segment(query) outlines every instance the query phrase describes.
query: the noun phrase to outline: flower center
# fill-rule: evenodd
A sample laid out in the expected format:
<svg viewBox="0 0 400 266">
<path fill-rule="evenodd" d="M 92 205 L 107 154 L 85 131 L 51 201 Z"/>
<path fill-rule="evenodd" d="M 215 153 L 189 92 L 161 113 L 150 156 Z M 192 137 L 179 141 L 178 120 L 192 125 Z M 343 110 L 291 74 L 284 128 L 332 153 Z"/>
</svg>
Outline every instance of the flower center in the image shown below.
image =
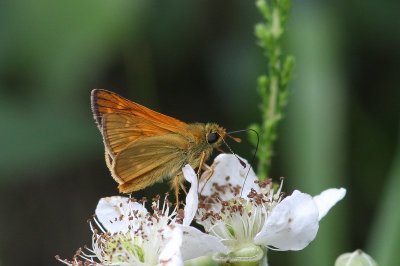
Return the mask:
<svg viewBox="0 0 400 266">
<path fill-rule="evenodd" d="M 259 187 L 257 191 L 252 189 L 247 198 L 235 198 L 225 201 L 220 200 L 223 196 L 224 191 L 221 188 L 221 186 L 216 185 L 214 194 L 210 197 L 202 198 L 198 212 L 197 221 L 204 226 L 205 230 L 211 234 L 220 238 L 223 243 L 232 250 L 237 250 L 246 246 L 252 243 L 254 238 L 261 230 L 269 214 L 272 210 L 281 200 L 280 189 L 275 190 L 273 183 L 270 180 L 258 183 Z"/>
</svg>

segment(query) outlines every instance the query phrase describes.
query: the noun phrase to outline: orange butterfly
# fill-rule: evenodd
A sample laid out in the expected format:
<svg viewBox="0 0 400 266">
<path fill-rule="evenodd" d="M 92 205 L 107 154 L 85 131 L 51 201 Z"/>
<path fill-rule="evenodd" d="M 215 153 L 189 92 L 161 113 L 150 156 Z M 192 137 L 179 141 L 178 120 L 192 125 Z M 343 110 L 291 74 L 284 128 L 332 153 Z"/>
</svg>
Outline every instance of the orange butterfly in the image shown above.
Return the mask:
<svg viewBox="0 0 400 266">
<path fill-rule="evenodd" d="M 182 186 L 183 179 L 182 168 L 189 163 L 193 168 L 201 168 L 205 166 L 205 162 L 210 156 L 214 148 L 218 149 L 227 134 L 225 129 L 214 123 L 195 123 L 187 124 L 176 119 L 151 110 L 143 106 L 128 100 L 115 93 L 106 90 L 94 89 L 91 94 L 91 105 L 95 120 L 103 136 L 105 148 L 106 163 L 113 177 L 118 184 L 119 192 L 128 193 L 142 189 L 164 179 L 170 179 L 171 185 L 174 189 L 178 201 L 179 186 Z M 233 138 L 237 141 L 241 140 Z"/>
</svg>

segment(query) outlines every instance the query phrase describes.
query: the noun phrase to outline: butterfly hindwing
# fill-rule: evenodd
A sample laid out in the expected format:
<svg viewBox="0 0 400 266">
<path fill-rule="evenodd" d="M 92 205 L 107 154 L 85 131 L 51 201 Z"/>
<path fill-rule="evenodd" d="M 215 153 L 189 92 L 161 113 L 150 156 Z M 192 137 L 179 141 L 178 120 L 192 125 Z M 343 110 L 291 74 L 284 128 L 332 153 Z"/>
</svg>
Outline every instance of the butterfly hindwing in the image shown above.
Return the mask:
<svg viewBox="0 0 400 266">
<path fill-rule="evenodd" d="M 187 163 L 187 159 L 186 155 L 188 147 L 188 140 L 180 134 L 166 134 L 164 135 L 145 138 L 139 142 L 133 142 L 116 156 L 112 168 L 112 174 L 118 177 L 123 183 L 120 182 L 120 191 L 126 193 L 133 191 L 139 190 L 165 178 L 171 177 L 177 174 L 183 166 Z"/>
</svg>

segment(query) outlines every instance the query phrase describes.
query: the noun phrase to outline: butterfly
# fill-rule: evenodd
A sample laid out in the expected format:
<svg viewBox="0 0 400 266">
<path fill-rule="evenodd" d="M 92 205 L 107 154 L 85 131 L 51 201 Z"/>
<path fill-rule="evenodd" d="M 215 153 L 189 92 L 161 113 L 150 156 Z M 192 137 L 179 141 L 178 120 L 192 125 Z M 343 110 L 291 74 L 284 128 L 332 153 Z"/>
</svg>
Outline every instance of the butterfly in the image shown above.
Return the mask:
<svg viewBox="0 0 400 266">
<path fill-rule="evenodd" d="M 205 162 L 211 155 L 214 149 L 219 149 L 227 134 L 224 128 L 214 123 L 187 123 L 152 110 L 132 101 L 128 100 L 113 92 L 101 89 L 94 89 L 91 93 L 91 105 L 94 117 L 104 141 L 106 163 L 113 177 L 118 184 L 119 191 L 123 193 L 129 193 L 139 190 L 166 179 L 170 181 L 171 186 L 174 190 L 178 200 L 179 187 L 183 187 L 183 177 L 182 168 L 188 163 L 193 169 L 206 167 Z M 241 139 L 230 137 L 239 142 Z"/>
</svg>

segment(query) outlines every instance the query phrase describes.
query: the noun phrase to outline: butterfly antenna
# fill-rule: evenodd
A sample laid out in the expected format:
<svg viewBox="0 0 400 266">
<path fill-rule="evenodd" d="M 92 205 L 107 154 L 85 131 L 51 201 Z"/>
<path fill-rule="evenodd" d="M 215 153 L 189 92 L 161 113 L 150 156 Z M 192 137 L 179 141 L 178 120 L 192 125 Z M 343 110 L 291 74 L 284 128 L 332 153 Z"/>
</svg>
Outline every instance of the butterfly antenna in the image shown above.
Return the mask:
<svg viewBox="0 0 400 266">
<path fill-rule="evenodd" d="M 245 162 L 242 162 L 244 161 L 240 159 L 232 150 L 229 145 L 225 142 L 224 138 L 221 137 L 222 140 L 229 150 L 238 160 L 243 167 L 246 168 L 246 166 Z"/>
<path fill-rule="evenodd" d="M 259 135 L 257 131 L 253 129 L 243 129 L 245 130 L 241 130 L 229 132 L 227 133 L 228 135 L 233 134 L 239 133 L 247 131 L 251 131 L 255 133 L 257 137 L 257 141 L 255 149 L 250 163 L 250 166 L 252 165 L 255 159 L 256 154 L 257 154 L 259 143 Z M 249 173 L 251 168 L 252 167 L 249 167 L 248 171 L 247 171 L 245 179 L 242 186 L 240 196 L 242 197 L 243 190 Z M 236 154 L 235 155 L 239 160 L 242 166 L 246 167 L 245 163 L 237 157 Z M 224 142 L 228 147 L 230 149 L 228 145 Z"/>
</svg>

